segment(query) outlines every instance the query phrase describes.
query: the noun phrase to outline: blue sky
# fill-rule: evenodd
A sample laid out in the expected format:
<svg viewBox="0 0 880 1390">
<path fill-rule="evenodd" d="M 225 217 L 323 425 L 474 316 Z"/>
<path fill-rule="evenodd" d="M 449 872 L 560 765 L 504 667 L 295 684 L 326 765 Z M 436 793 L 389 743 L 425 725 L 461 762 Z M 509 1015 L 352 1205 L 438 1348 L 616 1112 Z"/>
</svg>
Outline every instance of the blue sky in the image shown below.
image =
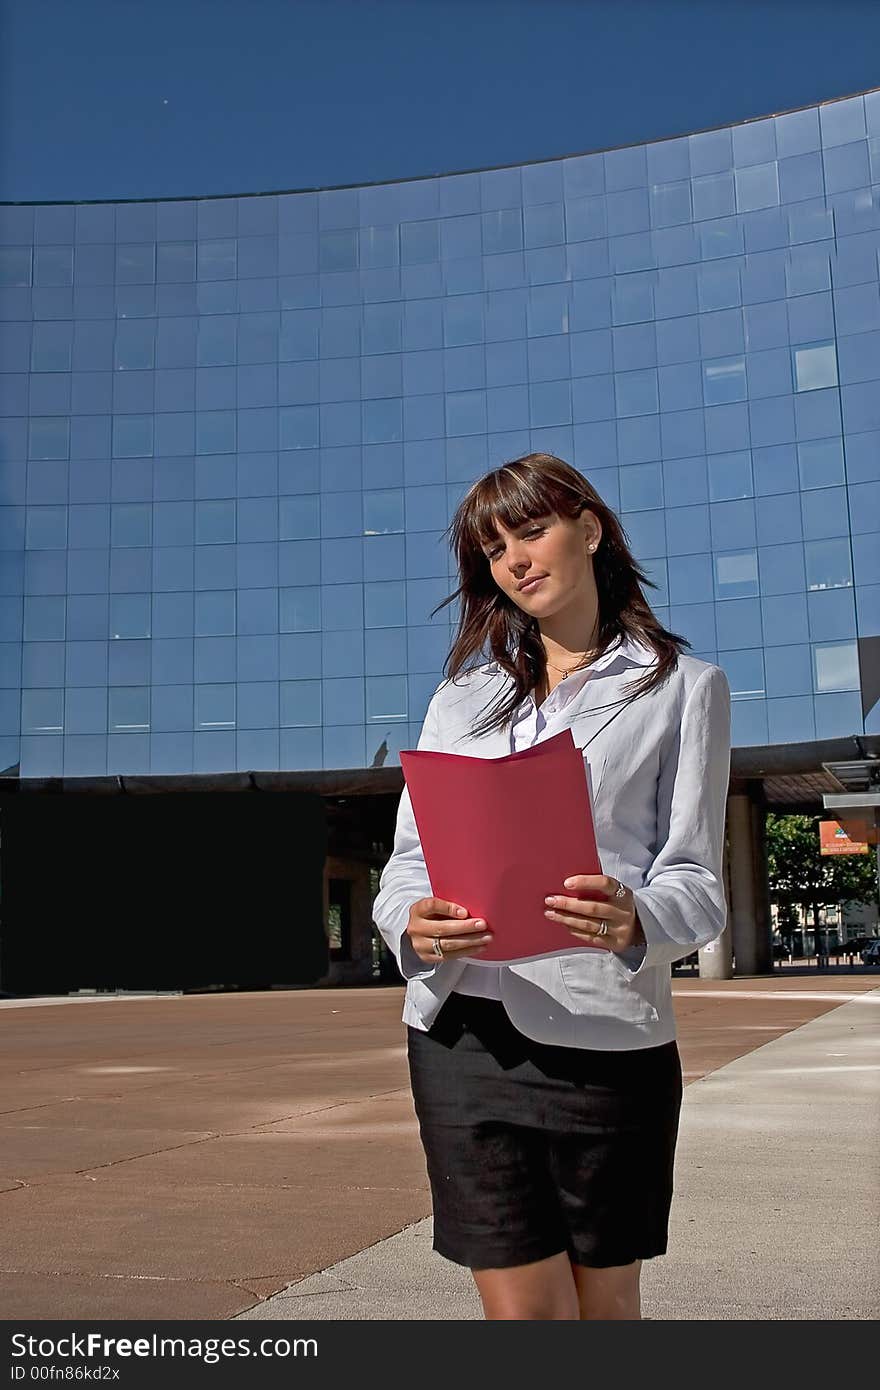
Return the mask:
<svg viewBox="0 0 880 1390">
<path fill-rule="evenodd" d="M 186 196 L 331 186 L 522 162 L 672 135 L 765 114 L 880 85 L 880 4 L 868 0 L 473 0 L 0 0 L 0 201 Z"/>
</svg>

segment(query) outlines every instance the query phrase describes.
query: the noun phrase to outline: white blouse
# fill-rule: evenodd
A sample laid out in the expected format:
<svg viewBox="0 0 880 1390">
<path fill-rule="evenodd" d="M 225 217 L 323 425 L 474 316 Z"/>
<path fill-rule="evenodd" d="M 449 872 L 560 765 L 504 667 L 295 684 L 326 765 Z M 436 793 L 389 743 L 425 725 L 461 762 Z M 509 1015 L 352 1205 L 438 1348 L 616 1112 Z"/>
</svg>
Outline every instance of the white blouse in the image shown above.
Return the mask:
<svg viewBox="0 0 880 1390">
<path fill-rule="evenodd" d="M 589 680 L 599 678 L 604 670 L 621 656 L 621 647 L 616 644 L 592 664 L 567 676 L 557 684 L 540 706 L 536 704 L 533 691 L 525 697 L 514 715 L 511 730 L 511 752 L 518 752 L 554 735 L 562 711 Z M 500 980 L 501 972 L 506 966 L 496 966 L 467 964 L 454 987 L 455 992 L 496 1000 L 502 999 Z M 576 937 L 572 937 L 573 948 L 577 943 Z"/>
</svg>

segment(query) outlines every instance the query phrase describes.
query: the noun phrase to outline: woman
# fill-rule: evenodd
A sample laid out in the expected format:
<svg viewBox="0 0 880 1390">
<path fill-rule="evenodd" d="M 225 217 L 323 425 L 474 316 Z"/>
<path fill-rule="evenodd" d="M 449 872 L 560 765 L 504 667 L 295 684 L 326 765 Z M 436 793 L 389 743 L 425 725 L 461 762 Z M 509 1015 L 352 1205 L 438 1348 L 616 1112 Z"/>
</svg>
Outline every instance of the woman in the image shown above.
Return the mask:
<svg viewBox="0 0 880 1390">
<path fill-rule="evenodd" d="M 721 864 L 729 758 L 729 690 L 721 669 L 681 653 L 689 643 L 664 629 L 644 598 L 645 574 L 634 561 L 618 520 L 579 472 L 555 456 L 533 453 L 486 474 L 461 499 L 450 528 L 459 571 L 460 621 L 443 680 L 430 701 L 418 747 L 486 757 L 504 756 L 569 728 L 587 763 L 602 876 L 572 873 L 545 902 L 546 917 L 569 928 L 575 953 L 512 965 L 477 964 L 496 924 L 468 916 L 468 906 L 433 897 L 407 791 L 401 797 L 392 854 L 381 877 L 373 916 L 408 982 L 404 1013 L 413 1093 L 432 1191 L 435 1250 L 472 1270 L 487 1319 L 638 1319 L 641 1260 L 665 1253 L 681 1090 L 669 966 L 720 935 L 726 920 Z M 522 806 L 524 817 L 541 815 L 541 806 Z M 488 650 L 489 664 L 465 666 Z"/>
</svg>

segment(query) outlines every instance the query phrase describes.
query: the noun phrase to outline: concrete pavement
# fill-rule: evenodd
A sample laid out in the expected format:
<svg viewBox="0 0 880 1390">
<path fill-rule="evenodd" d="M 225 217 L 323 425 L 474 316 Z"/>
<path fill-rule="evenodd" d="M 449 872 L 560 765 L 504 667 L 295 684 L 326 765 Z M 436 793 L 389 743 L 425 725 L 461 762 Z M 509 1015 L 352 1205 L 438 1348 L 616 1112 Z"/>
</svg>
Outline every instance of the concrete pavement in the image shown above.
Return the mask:
<svg viewBox="0 0 880 1390">
<path fill-rule="evenodd" d="M 880 990 L 834 1010 L 695 1081 L 686 1092 L 676 1166 L 677 1180 L 668 1256 L 644 1264 L 643 1316 L 656 1320 L 874 1320 L 880 1307 L 880 1161 L 880 995 Z M 239 1317 L 243 1319 L 419 1319 L 423 1320 L 478 1319 L 483 1315 L 469 1274 L 432 1253 L 430 1218 L 287 1289 Z"/>
<path fill-rule="evenodd" d="M 392 988 L 146 998 L 0 1001 L 4 1061 L 0 1075 L 0 1318 L 438 1318 L 479 1316 L 468 1275 L 430 1252 L 429 1197 L 408 1088 L 400 1015 L 402 990 Z M 670 1256 L 645 1267 L 645 1315 L 660 1318 L 873 1318 L 878 1304 L 876 1258 L 879 989 L 876 974 L 724 981 L 674 980 L 686 1089 Z"/>
</svg>

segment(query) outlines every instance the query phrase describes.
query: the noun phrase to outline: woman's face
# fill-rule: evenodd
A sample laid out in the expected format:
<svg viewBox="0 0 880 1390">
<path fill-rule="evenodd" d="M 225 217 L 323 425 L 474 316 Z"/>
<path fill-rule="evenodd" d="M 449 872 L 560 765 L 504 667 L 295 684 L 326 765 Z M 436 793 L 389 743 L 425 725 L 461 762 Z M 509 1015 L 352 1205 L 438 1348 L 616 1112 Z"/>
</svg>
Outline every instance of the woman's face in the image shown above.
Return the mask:
<svg viewBox="0 0 880 1390">
<path fill-rule="evenodd" d="M 495 583 L 521 610 L 539 619 L 548 617 L 585 595 L 588 584 L 593 581 L 592 568 L 593 555 L 601 537 L 601 525 L 593 513 L 585 509 L 577 519 L 569 519 L 554 512 L 531 520 L 509 532 L 498 522 L 496 538 L 482 547 Z"/>
</svg>

